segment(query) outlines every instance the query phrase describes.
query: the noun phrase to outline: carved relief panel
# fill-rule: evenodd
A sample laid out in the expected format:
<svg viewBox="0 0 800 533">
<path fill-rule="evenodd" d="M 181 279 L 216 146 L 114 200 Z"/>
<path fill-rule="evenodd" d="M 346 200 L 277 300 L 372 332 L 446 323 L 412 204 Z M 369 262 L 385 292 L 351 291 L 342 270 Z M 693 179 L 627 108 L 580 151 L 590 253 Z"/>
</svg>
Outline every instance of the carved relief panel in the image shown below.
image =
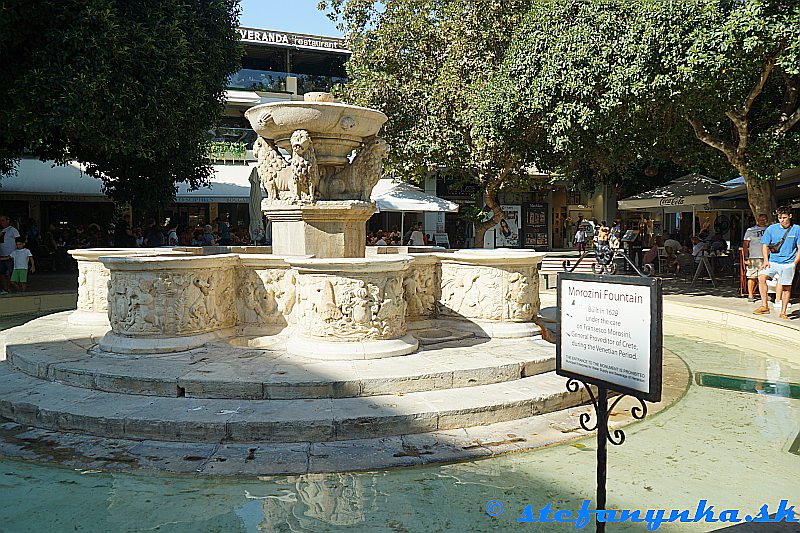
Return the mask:
<svg viewBox="0 0 800 533">
<path fill-rule="evenodd" d="M 406 316 L 415 318 L 432 317 L 436 316 L 437 312 L 436 300 L 438 295 L 439 283 L 438 262 L 431 262 L 426 264 L 421 262 L 414 262 L 404 274 L 403 285 L 404 298 L 407 304 Z"/>
<path fill-rule="evenodd" d="M 256 270 L 241 268 L 239 272 L 238 296 L 237 303 L 239 314 L 239 320 L 240 324 L 263 325 L 270 324 L 285 325 L 289 322 L 296 300 L 296 272 L 291 269 L 278 269 Z"/>
<path fill-rule="evenodd" d="M 368 339 L 387 339 L 400 337 L 406 333 L 405 315 L 406 303 L 403 297 L 402 272 L 391 272 L 382 275 L 348 278 L 324 274 L 297 274 L 297 287 L 296 320 L 301 332 L 305 335 L 324 338 L 328 340 L 354 341 Z"/>
<path fill-rule="evenodd" d="M 445 315 L 484 320 L 519 322 L 531 322 L 539 307 L 538 276 L 536 267 L 523 266 L 511 267 L 478 266 L 444 262 L 442 266 L 441 296 L 439 302 L 439 312 Z"/>
<path fill-rule="evenodd" d="M 108 308 L 107 291 L 108 283 L 110 279 L 110 271 L 97 261 L 78 261 L 78 292 L 77 309 L 81 311 L 105 313 Z"/>
<path fill-rule="evenodd" d="M 156 335 L 175 336 L 196 334 L 234 326 L 237 321 L 237 310 L 235 304 L 234 269 L 221 270 L 129 271 L 114 271 L 108 284 L 109 320 L 114 333 L 131 336 Z"/>
</svg>

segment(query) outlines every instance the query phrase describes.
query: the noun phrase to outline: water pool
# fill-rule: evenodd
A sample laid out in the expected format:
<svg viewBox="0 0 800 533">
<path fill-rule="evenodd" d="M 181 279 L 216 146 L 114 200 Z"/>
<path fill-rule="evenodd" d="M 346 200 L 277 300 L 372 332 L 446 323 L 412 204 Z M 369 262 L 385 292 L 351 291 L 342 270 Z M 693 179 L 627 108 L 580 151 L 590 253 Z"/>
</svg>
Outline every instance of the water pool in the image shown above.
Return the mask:
<svg viewBox="0 0 800 533">
<path fill-rule="evenodd" d="M 516 518 L 528 502 L 538 508 L 549 502 L 554 508 L 575 509 L 594 496 L 595 439 L 589 438 L 572 443 L 480 461 L 399 470 L 361 473 L 239 479 L 98 472 L 0 459 L 0 531 L 165 531 L 169 532 L 352 531 L 387 532 L 533 530 L 574 531 L 574 525 L 517 524 Z M 725 331 L 707 324 L 665 321 L 665 346 L 683 359 L 694 374 L 734 376 L 724 388 L 698 385 L 694 378 L 685 396 L 670 408 L 626 429 L 626 444 L 609 449 L 608 503 L 614 508 L 695 508 L 701 498 L 718 507 L 756 511 L 763 502 L 775 506 L 781 498 L 800 505 L 800 436 L 800 400 L 792 398 L 790 383 L 800 383 L 800 346 L 771 347 L 769 339 L 741 331 Z M 762 394 L 729 390 L 739 377 L 762 383 Z M 713 524 L 662 525 L 661 531 L 706 531 L 715 528 Z M 488 499 L 502 500 L 506 511 L 495 519 L 483 511 Z M 643 524 L 614 524 L 608 531 L 646 530 Z M 0 327 L 10 327 L 31 317 L 0 321 Z"/>
</svg>

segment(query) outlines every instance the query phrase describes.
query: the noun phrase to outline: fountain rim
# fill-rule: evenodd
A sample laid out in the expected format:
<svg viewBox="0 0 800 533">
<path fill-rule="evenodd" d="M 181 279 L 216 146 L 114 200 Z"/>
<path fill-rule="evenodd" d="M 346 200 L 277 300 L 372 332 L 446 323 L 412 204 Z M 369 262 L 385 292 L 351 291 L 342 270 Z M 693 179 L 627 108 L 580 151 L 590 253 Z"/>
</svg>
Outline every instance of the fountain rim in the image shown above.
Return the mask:
<svg viewBox="0 0 800 533">
<path fill-rule="evenodd" d="M 381 115 L 386 119 L 382 122 L 388 121 L 388 116 L 381 111 L 376 109 L 338 102 L 318 102 L 296 101 L 280 101 L 276 102 L 270 102 L 256 105 L 251 107 L 244 113 L 247 117 L 251 112 L 255 112 L 263 108 L 294 107 L 307 107 L 316 108 L 314 107 L 364 111 L 372 114 Z"/>
</svg>

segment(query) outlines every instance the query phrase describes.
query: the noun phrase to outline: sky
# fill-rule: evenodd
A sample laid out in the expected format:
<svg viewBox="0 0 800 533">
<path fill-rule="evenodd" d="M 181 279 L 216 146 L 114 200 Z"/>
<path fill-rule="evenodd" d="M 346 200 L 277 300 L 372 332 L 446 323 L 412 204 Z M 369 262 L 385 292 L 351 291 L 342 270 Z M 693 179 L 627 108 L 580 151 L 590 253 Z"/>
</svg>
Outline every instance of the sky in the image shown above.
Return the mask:
<svg viewBox="0 0 800 533">
<path fill-rule="evenodd" d="M 341 32 L 335 28 L 335 24 L 326 17 L 325 13 L 317 10 L 318 0 L 241 0 L 242 13 L 240 20 L 240 25 L 254 28 L 276 30 L 297 33 L 302 33 L 325 36 L 342 36 Z"/>
</svg>

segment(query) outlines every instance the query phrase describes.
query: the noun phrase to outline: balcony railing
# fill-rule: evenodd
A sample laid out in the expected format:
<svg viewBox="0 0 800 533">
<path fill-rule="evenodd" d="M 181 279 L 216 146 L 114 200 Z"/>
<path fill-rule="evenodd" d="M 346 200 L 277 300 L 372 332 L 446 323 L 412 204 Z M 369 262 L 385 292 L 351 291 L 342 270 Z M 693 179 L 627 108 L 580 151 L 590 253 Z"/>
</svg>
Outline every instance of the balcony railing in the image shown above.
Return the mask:
<svg viewBox="0 0 800 533">
<path fill-rule="evenodd" d="M 257 138 L 257 134 L 253 130 L 248 128 L 226 127 L 220 127 L 215 130 L 214 136 L 210 139 L 209 148 L 209 158 L 213 160 L 232 161 L 246 161 L 248 157 L 248 152 L 252 150 L 253 144 Z"/>
<path fill-rule="evenodd" d="M 282 92 L 287 92 L 286 78 L 290 75 L 284 72 L 280 72 L 248 69 L 242 69 L 230 77 L 228 84 L 229 88 L 261 91 Z"/>
<path fill-rule="evenodd" d="M 326 76 L 303 74 L 297 74 L 297 94 L 303 94 L 316 91 L 329 92 L 334 85 L 338 83 L 343 84 L 347 82 L 347 78 L 343 77 Z"/>
</svg>

